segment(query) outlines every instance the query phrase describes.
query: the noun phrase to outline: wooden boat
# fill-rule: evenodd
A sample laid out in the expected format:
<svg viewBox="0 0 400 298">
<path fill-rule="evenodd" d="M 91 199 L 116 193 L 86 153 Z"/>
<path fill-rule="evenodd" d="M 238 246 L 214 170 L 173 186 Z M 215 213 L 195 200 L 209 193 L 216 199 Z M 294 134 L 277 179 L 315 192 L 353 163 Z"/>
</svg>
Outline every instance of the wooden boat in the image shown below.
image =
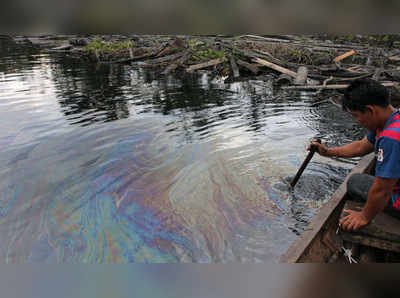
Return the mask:
<svg viewBox="0 0 400 298">
<path fill-rule="evenodd" d="M 394 218 L 383 213 L 379 214 L 370 224 L 355 233 L 346 232 L 338 229 L 338 223 L 344 206 L 351 209 L 361 209 L 362 205 L 349 201 L 346 194 L 347 188 L 347 182 L 350 176 L 355 173 L 373 173 L 375 166 L 375 155 L 372 153 L 360 159 L 360 161 L 346 178 L 329 200 L 314 217 L 309 225 L 305 230 L 280 259 L 281 263 L 299 263 L 303 262 L 322 263 L 334 263 L 351 262 L 349 252 L 352 251 L 353 261 L 358 262 L 400 262 L 400 220 Z"/>
</svg>

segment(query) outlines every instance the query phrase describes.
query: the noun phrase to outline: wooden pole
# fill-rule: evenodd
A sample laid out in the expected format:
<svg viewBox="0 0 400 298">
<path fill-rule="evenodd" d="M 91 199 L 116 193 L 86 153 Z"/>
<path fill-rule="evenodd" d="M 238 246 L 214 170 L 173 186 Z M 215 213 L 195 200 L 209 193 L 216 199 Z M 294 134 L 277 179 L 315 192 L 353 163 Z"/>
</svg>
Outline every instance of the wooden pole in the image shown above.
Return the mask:
<svg viewBox="0 0 400 298">
<path fill-rule="evenodd" d="M 298 171 L 290 184 L 291 188 L 295 188 L 294 187 L 298 181 L 303 172 L 312 158 L 315 152 L 317 151 L 318 147 L 316 146 L 311 146 L 310 151 L 306 157 Z M 319 139 L 316 140 L 318 141 L 316 142 L 321 143 L 321 140 Z"/>
</svg>

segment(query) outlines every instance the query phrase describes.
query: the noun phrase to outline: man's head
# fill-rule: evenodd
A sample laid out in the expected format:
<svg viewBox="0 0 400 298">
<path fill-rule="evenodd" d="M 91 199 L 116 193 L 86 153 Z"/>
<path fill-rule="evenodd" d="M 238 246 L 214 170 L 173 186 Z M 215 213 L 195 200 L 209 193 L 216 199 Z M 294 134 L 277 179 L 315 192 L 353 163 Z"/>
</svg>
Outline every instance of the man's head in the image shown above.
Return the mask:
<svg viewBox="0 0 400 298">
<path fill-rule="evenodd" d="M 359 79 L 352 82 L 350 86 L 345 91 L 342 103 L 343 110 L 350 112 L 354 117 L 356 121 L 369 130 L 373 131 L 385 124 L 391 113 L 390 93 L 385 87 L 376 81 L 369 79 Z"/>
</svg>

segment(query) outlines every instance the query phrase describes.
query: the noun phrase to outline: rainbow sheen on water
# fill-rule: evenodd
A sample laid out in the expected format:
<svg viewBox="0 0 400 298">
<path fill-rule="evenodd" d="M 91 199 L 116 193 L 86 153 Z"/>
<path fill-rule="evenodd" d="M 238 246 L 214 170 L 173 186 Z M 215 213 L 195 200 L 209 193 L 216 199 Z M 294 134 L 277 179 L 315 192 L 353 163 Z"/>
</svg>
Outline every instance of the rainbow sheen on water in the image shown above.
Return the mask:
<svg viewBox="0 0 400 298">
<path fill-rule="evenodd" d="M 313 97 L 306 93 L 298 95 L 282 94 L 272 88 L 271 84 L 262 80 L 222 83 L 207 74 L 195 74 L 162 76 L 130 65 L 86 65 L 57 54 L 45 54 L 36 49 L 22 47 L 2 46 L 0 54 L 0 263 L 112 263 L 147 262 L 275 262 L 302 230 L 313 215 L 343 179 L 351 166 L 340 161 L 331 162 L 319 157 L 314 159 L 295 193 L 289 192 L 284 181 L 295 173 L 306 153 L 304 149 L 308 141 L 316 135 L 324 135 L 327 143 L 349 140 L 362 131 L 335 107 L 325 103 L 315 105 Z"/>
</svg>

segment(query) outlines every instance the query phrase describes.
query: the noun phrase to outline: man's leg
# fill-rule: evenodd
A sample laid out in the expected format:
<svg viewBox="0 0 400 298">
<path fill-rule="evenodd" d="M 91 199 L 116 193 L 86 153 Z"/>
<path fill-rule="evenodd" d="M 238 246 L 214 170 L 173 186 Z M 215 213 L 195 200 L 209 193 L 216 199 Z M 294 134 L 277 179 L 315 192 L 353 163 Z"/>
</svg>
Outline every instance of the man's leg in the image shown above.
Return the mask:
<svg viewBox="0 0 400 298">
<path fill-rule="evenodd" d="M 375 177 L 371 175 L 365 174 L 353 174 L 349 179 L 347 183 L 347 192 L 352 199 L 356 201 L 359 201 L 363 202 L 367 201 L 369 191 L 373 184 Z M 393 208 L 391 198 L 383 211 L 389 214 L 400 219 L 400 212 Z"/>
<path fill-rule="evenodd" d="M 347 183 L 347 192 L 352 199 L 356 201 L 364 202 L 367 201 L 369 191 L 373 184 L 374 180 L 374 176 L 366 174 L 353 174 L 349 179 Z"/>
</svg>

